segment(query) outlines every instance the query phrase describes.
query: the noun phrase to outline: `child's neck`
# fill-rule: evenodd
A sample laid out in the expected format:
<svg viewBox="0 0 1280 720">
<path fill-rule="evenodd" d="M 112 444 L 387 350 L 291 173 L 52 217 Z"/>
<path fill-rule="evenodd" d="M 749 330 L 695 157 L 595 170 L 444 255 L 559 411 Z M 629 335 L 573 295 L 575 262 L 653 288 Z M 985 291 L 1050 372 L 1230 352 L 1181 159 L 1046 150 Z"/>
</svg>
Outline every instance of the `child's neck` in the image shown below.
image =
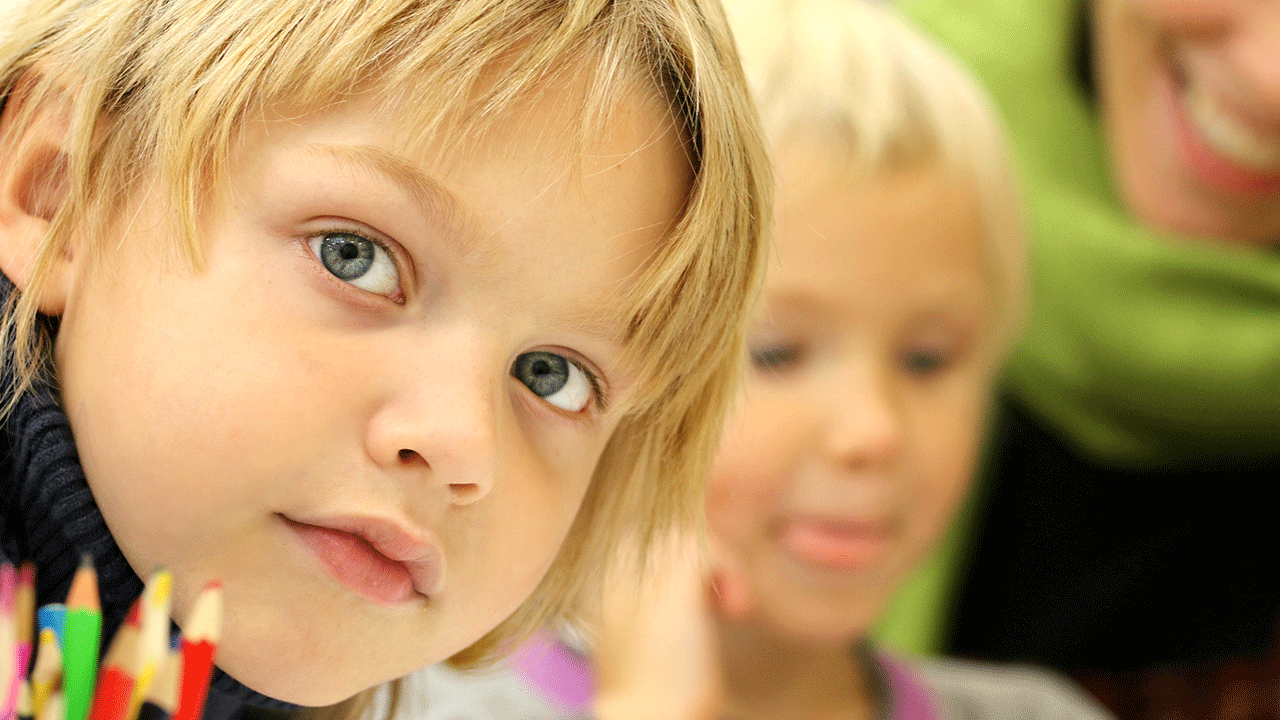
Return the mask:
<svg viewBox="0 0 1280 720">
<path fill-rule="evenodd" d="M 878 716 L 876 695 L 872 690 L 872 680 L 860 654 L 849 644 L 813 645 L 780 636 L 756 624 L 721 622 L 718 627 L 724 673 L 727 718 L 741 720 L 872 720 Z"/>
</svg>

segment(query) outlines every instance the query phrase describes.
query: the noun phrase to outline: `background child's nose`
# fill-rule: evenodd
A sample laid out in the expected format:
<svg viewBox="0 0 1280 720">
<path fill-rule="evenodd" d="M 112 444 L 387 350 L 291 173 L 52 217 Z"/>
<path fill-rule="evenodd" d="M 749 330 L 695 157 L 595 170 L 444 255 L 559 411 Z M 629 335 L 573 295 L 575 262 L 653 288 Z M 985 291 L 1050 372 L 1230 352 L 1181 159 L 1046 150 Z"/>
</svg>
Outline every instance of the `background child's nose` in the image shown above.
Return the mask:
<svg viewBox="0 0 1280 720">
<path fill-rule="evenodd" d="M 870 368 L 863 368 L 856 372 L 846 373 L 836 391 L 830 393 L 827 433 L 827 449 L 840 464 L 859 469 L 874 468 L 892 459 L 901 450 L 903 431 L 900 405 L 891 381 L 880 372 Z"/>
</svg>

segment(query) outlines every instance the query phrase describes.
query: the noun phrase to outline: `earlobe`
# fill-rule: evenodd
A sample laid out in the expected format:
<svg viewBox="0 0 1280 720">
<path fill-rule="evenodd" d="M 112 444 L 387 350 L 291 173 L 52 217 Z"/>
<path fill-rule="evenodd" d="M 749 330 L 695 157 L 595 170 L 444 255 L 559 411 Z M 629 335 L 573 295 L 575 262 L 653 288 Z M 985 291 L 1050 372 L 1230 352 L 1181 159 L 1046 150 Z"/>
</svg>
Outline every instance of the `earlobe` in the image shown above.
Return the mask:
<svg viewBox="0 0 1280 720">
<path fill-rule="evenodd" d="M 54 247 L 48 237 L 53 220 L 65 200 L 69 185 L 68 160 L 65 148 L 68 125 L 63 93 L 39 92 L 40 102 L 34 106 L 32 88 L 41 82 L 32 72 L 11 90 L 0 115 L 0 270 L 21 290 L 39 293 L 39 311 L 51 315 L 60 315 L 66 305 L 73 258 L 70 247 Z"/>
</svg>

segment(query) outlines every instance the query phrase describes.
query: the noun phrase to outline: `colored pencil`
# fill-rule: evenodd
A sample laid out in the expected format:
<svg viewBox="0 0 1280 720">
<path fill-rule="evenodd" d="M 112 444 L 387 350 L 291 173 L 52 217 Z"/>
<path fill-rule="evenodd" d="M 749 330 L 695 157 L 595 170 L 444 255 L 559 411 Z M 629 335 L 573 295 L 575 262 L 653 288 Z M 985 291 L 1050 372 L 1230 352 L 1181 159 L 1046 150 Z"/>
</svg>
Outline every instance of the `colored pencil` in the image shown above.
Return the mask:
<svg viewBox="0 0 1280 720">
<path fill-rule="evenodd" d="M 179 651 L 169 651 L 160 662 L 157 672 L 137 715 L 137 720 L 169 720 L 176 709 L 179 700 L 181 656 Z"/>
<path fill-rule="evenodd" d="M 138 714 L 160 664 L 168 655 L 169 646 L 170 612 L 172 593 L 172 576 L 164 567 L 157 569 L 148 580 L 140 601 L 141 621 L 138 648 L 139 667 L 128 711 L 126 717 L 134 717 Z"/>
<path fill-rule="evenodd" d="M 40 607 L 37 612 L 38 622 L 38 628 L 42 630 L 48 628 L 52 630 L 60 647 L 62 646 L 65 623 L 66 606 L 62 603 L 50 603 Z"/>
<path fill-rule="evenodd" d="M 213 660 L 220 637 L 222 606 L 222 590 L 220 581 L 207 584 L 197 599 L 184 627 L 182 646 L 182 676 L 179 701 L 172 720 L 198 720 L 202 714 L 213 666 Z"/>
<path fill-rule="evenodd" d="M 32 563 L 28 562 L 19 567 L 17 586 L 15 597 L 15 620 L 17 624 L 18 660 L 20 671 L 26 674 L 34 648 L 33 641 L 35 618 L 35 569 Z"/>
<path fill-rule="evenodd" d="M 104 658 L 94 693 L 89 715 L 90 720 L 129 720 L 126 716 L 131 700 L 138 668 L 138 640 L 139 633 L 138 602 L 135 602 L 132 620 L 121 625 L 117 631 Z"/>
<path fill-rule="evenodd" d="M 28 681 L 24 679 L 20 684 L 18 699 L 16 706 L 17 720 L 33 720 L 34 715 L 31 703 L 31 694 L 30 685 Z"/>
<path fill-rule="evenodd" d="M 36 720 L 64 720 L 65 716 L 65 695 L 59 690 L 55 690 L 49 697 L 44 706 L 36 715 Z"/>
<path fill-rule="evenodd" d="M 17 667 L 17 641 L 14 612 L 16 583 L 17 578 L 14 566 L 7 561 L 0 564 L 0 720 L 8 720 L 12 715 L 17 698 L 14 691 L 21 679 L 23 671 Z"/>
<path fill-rule="evenodd" d="M 85 555 L 73 578 L 66 601 L 67 608 L 62 646 L 63 664 L 63 690 L 66 720 L 86 720 L 91 703 L 97 665 L 102 620 L 96 576 L 91 556 Z"/>
<path fill-rule="evenodd" d="M 44 705 L 53 690 L 61 681 L 62 656 L 60 646 L 52 628 L 43 628 L 40 633 L 35 662 L 31 675 L 32 705 L 34 713 L 39 716 Z"/>
<path fill-rule="evenodd" d="M 35 593 L 34 582 L 34 565 L 28 562 L 21 565 L 18 572 L 14 601 L 14 617 L 16 636 L 16 665 L 18 672 L 12 690 L 14 697 L 18 697 L 22 680 L 27 674 L 33 650 L 33 638 Z"/>
</svg>

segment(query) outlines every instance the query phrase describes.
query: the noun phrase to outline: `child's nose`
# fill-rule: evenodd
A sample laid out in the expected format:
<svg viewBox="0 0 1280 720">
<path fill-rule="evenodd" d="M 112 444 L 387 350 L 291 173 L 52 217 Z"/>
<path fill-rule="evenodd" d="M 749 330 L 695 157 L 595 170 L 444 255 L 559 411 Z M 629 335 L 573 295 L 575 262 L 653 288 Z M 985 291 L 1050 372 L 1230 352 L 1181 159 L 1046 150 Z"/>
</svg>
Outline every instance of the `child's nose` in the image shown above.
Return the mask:
<svg viewBox="0 0 1280 720">
<path fill-rule="evenodd" d="M 861 471 L 876 469 L 891 461 L 901 450 L 903 439 L 902 413 L 899 399 L 890 378 L 873 368 L 862 367 L 844 374 L 828 395 L 830 405 L 826 439 L 828 451 L 838 464 Z"/>
<path fill-rule="evenodd" d="M 376 464 L 394 474 L 419 476 L 431 485 L 445 490 L 453 504 L 466 505 L 484 498 L 492 488 L 497 464 L 498 402 L 503 389 L 491 375 L 498 374 L 481 359 L 479 351 L 470 355 L 455 343 L 450 349 L 448 362 L 424 353 L 402 365 L 402 380 L 377 409 L 368 426 L 367 451 Z"/>
</svg>

